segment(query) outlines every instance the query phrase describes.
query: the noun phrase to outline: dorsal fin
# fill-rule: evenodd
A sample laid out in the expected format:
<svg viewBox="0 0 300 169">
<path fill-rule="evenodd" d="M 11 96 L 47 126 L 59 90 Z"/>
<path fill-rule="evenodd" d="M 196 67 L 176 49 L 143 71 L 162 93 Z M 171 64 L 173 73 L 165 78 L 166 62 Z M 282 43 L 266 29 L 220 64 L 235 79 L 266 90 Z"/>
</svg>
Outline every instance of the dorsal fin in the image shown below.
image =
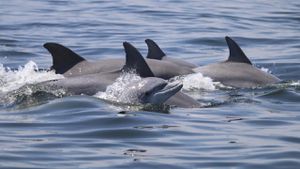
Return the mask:
<svg viewBox="0 0 300 169">
<path fill-rule="evenodd" d="M 229 50 L 229 56 L 227 62 L 237 62 L 246 63 L 252 65 L 251 61 L 248 58 L 244 53 L 237 43 L 229 37 L 227 36 L 225 37 Z"/>
<path fill-rule="evenodd" d="M 61 74 L 63 74 L 75 65 L 82 61 L 86 60 L 74 52 L 70 49 L 60 44 L 56 43 L 45 43 L 43 46 L 51 53 L 53 60 L 53 64 L 51 68 L 52 69 L 54 69 L 56 73 Z"/>
<path fill-rule="evenodd" d="M 145 42 L 146 43 L 148 47 L 148 51 L 147 58 L 152 59 L 162 60 L 163 57 L 166 56 L 164 52 L 161 49 L 154 41 L 150 39 L 146 39 Z"/>
<path fill-rule="evenodd" d="M 127 42 L 124 42 L 123 45 L 125 50 L 126 56 L 126 60 L 123 70 L 128 71 L 133 69 L 137 71 L 135 72 L 140 75 L 142 77 L 154 77 L 154 75 L 143 57 L 140 53 L 134 46 Z"/>
</svg>

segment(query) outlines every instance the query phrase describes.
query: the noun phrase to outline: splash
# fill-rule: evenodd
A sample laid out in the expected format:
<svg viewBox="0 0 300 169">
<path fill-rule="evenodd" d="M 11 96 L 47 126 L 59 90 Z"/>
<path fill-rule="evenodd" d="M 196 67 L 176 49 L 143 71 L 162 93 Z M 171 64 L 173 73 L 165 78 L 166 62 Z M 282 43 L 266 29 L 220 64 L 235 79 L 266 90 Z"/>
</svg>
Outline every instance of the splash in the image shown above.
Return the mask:
<svg viewBox="0 0 300 169">
<path fill-rule="evenodd" d="M 188 76 L 184 76 L 181 79 L 183 83 L 183 89 L 188 91 L 201 90 L 216 90 L 216 87 L 221 86 L 221 83 L 217 82 L 213 82 L 213 80 L 212 79 L 208 77 L 204 77 L 201 73 L 193 73 L 195 74 L 186 75 Z"/>
<path fill-rule="evenodd" d="M 116 79 L 114 83 L 108 86 L 105 92 L 98 92 L 93 96 L 107 101 L 111 103 L 111 108 L 121 111 L 125 110 L 128 111 L 136 111 L 140 110 L 147 111 L 151 111 L 167 113 L 169 111 L 170 107 L 170 106 L 162 104 L 163 105 L 158 105 L 146 104 L 144 105 L 136 103 L 132 103 L 132 98 L 127 98 L 131 96 L 129 96 L 127 91 L 128 89 L 128 84 L 132 83 L 136 83 L 142 88 L 143 84 L 142 78 L 135 73 L 134 72 L 130 72 L 128 73 L 124 73 L 119 77 Z"/>
<path fill-rule="evenodd" d="M 1 63 L 0 66 L 0 92 L 3 93 L 15 90 L 27 84 L 33 84 L 49 80 L 64 78 L 63 77 L 62 75 L 55 74 L 55 72 L 51 71 L 38 71 L 38 67 L 36 63 L 32 61 L 30 61 L 22 67 L 21 66 L 16 70 L 12 70 L 9 68 L 5 68 Z"/>
<path fill-rule="evenodd" d="M 108 86 L 105 92 L 99 92 L 93 96 L 102 99 L 119 103 L 130 103 L 131 99 L 127 98 L 128 96 L 127 94 L 126 96 L 127 89 L 127 85 L 130 83 L 139 83 L 142 85 L 141 77 L 134 73 L 124 73 L 118 78 L 116 80 L 113 84 Z M 212 79 L 208 77 L 204 77 L 201 73 L 196 73 L 191 75 L 176 77 L 170 80 L 171 81 L 181 81 L 183 84 L 183 90 L 187 91 L 204 90 L 208 90 L 210 91 L 218 89 L 216 88 L 222 86 L 219 82 L 213 82 L 213 80 Z"/>
<path fill-rule="evenodd" d="M 108 86 L 107 87 L 105 92 L 98 92 L 97 94 L 93 95 L 98 98 L 115 102 L 120 103 L 128 103 L 129 101 L 129 99 L 127 99 L 125 94 L 127 89 L 126 86 L 130 83 L 141 83 L 141 80 L 142 78 L 136 74 L 132 72 L 130 73 L 124 73 L 119 77 L 116 79 L 114 83 Z"/>
<path fill-rule="evenodd" d="M 290 82 L 290 86 L 296 87 L 300 87 L 300 80 L 296 81 L 292 81 Z"/>
<path fill-rule="evenodd" d="M 262 67 L 259 69 L 267 73 L 272 73 L 268 68 Z"/>
</svg>

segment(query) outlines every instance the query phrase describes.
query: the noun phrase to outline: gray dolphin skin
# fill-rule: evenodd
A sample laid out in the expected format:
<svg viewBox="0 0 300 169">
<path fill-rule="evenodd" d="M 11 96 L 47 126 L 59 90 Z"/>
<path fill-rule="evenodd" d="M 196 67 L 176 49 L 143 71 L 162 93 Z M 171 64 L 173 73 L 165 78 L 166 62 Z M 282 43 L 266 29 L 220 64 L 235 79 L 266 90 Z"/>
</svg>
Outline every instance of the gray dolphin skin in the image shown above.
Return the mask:
<svg viewBox="0 0 300 169">
<path fill-rule="evenodd" d="M 131 53 L 138 53 L 137 49 L 127 42 L 124 42 L 123 44 L 126 54 L 125 65 L 108 72 L 92 73 L 81 75 L 66 77 L 62 79 L 48 81 L 40 83 L 37 85 L 45 86 L 49 89 L 64 89 L 68 93 L 72 95 L 78 95 L 82 94 L 89 95 L 93 95 L 100 91 L 105 91 L 108 85 L 110 85 L 124 72 L 132 71 L 133 68 L 141 77 L 145 77 L 142 80 L 143 84 L 141 88 L 137 88 L 134 83 L 128 85 L 127 88 L 131 90 L 125 92 L 132 97 L 132 101 L 136 101 L 140 103 L 149 103 L 160 104 L 165 102 L 169 105 L 173 105 L 179 107 L 199 107 L 200 105 L 197 101 L 185 94 L 179 91 L 182 87 L 181 83 L 168 82 L 163 79 L 154 76 L 147 63 L 141 55 L 134 55 Z M 55 63 L 54 66 L 58 65 L 62 65 L 62 63 Z M 65 62 L 61 60 L 57 62 Z"/>
<path fill-rule="evenodd" d="M 167 61 L 175 64 L 181 67 L 190 68 L 194 68 L 198 67 L 197 65 L 187 62 L 181 59 L 173 58 L 170 57 L 166 55 L 158 45 L 154 41 L 150 39 L 146 39 L 145 42 L 147 44 L 148 50 L 147 58 L 150 59 L 154 59 L 158 60 Z"/>
<path fill-rule="evenodd" d="M 221 82 L 222 84 L 238 88 L 250 88 L 272 84 L 280 82 L 280 79 L 276 77 L 253 66 L 251 62 L 236 42 L 229 37 L 225 37 L 227 44 L 229 48 L 229 56 L 227 60 L 223 62 L 212 64 L 205 65 L 194 69 L 195 72 L 199 72 L 205 76 L 207 76 L 211 78 L 215 81 Z"/>
<path fill-rule="evenodd" d="M 55 70 L 57 74 L 62 74 L 66 77 L 97 73 L 114 71 L 123 68 L 121 67 L 125 64 L 125 60 L 121 58 L 111 59 L 103 59 L 96 61 L 88 61 L 83 58 L 70 49 L 60 44 L 56 43 L 45 43 L 44 46 L 51 54 L 53 59 L 53 65 L 51 68 Z M 175 64 L 167 61 L 162 61 L 151 59 L 146 59 L 146 61 L 149 66 L 155 77 L 159 77 L 164 79 L 168 79 L 180 75 L 184 75 L 194 73 L 194 72 L 191 68 L 183 67 L 179 67 Z M 127 53 L 130 55 L 138 55 L 138 57 L 143 56 L 133 46 L 127 49 Z"/>
</svg>

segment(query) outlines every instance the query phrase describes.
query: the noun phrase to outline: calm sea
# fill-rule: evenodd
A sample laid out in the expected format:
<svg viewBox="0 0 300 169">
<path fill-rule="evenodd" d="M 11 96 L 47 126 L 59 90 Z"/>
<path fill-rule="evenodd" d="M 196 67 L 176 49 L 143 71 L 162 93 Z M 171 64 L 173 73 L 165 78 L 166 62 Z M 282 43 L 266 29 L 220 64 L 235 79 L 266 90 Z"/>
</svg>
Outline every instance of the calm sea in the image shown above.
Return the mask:
<svg viewBox="0 0 300 169">
<path fill-rule="evenodd" d="M 204 65 L 225 60 L 229 54 L 224 37 L 229 36 L 238 42 L 248 56 L 256 66 L 275 75 L 286 82 L 279 85 L 253 89 L 235 89 L 207 87 L 207 81 L 190 80 L 186 83 L 196 86 L 193 90 L 184 91 L 208 106 L 192 109 L 177 108 L 161 111 L 130 110 L 123 112 L 125 108 L 110 104 L 95 97 L 77 96 L 45 100 L 42 96 L 20 98 L 12 104 L 2 100 L 0 108 L 0 168 L 6 169 L 17 168 L 83 168 L 147 168 L 151 169 L 232 168 L 300 168 L 300 8 L 300 1 L 288 0 L 261 1 L 257 0 L 249 1 L 243 0 L 223 1 L 211 0 L 205 1 L 161 0 L 153 1 L 115 0 L 88 0 L 84 1 L 70 0 L 1 0 L 0 8 L 0 95 L 28 83 L 57 76 L 48 72 L 35 72 L 34 69 L 48 69 L 52 63 L 51 55 L 41 46 L 47 42 L 56 42 L 66 45 L 89 60 L 97 60 L 103 58 L 124 58 L 122 42 L 127 41 L 132 43 L 146 56 L 147 50 L 144 40 L 150 38 L 156 41 L 170 57 L 179 58 L 200 65 Z"/>
</svg>

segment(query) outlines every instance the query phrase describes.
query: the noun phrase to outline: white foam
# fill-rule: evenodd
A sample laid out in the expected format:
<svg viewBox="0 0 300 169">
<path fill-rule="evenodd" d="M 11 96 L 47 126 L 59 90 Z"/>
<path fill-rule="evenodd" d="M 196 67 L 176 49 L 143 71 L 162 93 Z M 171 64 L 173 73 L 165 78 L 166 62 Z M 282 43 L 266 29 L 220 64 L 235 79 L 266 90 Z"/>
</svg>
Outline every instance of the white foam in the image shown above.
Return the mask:
<svg viewBox="0 0 300 169">
<path fill-rule="evenodd" d="M 128 99 L 125 97 L 126 89 L 127 91 L 126 85 L 133 82 L 136 83 L 140 83 L 142 78 L 136 74 L 134 73 L 123 73 L 121 76 L 116 79 L 114 83 L 108 86 L 107 87 L 105 92 L 99 92 L 94 95 L 95 97 L 103 99 L 121 103 L 128 103 Z"/>
<path fill-rule="evenodd" d="M 196 73 L 188 75 L 187 75 L 182 78 L 183 85 L 183 89 L 188 91 L 199 90 L 216 90 L 216 87 L 220 85 L 220 83 L 218 82 L 213 82 L 213 80 L 212 79 L 208 77 L 204 77 L 201 73 Z"/>
<path fill-rule="evenodd" d="M 128 103 L 128 101 L 130 101 L 126 96 L 127 85 L 132 82 L 137 83 L 141 83 L 141 77 L 133 73 L 124 73 L 118 78 L 116 80 L 113 84 L 108 86 L 105 92 L 99 92 L 93 96 L 102 99 L 120 103 Z M 201 73 L 194 73 L 196 74 L 185 75 L 187 76 L 176 77 L 171 80 L 172 81 L 182 81 L 183 85 L 183 90 L 189 91 L 200 90 L 216 90 L 216 87 L 221 86 L 223 86 L 218 82 L 213 82 L 213 80 L 212 79 L 208 77 L 204 77 Z"/>
<path fill-rule="evenodd" d="M 38 67 L 36 63 L 32 61 L 30 61 L 22 67 L 21 66 L 16 70 L 12 70 L 9 68 L 5 68 L 1 63 L 0 66 L 0 92 L 8 92 L 14 90 L 15 90 L 26 84 L 33 84 L 49 80 L 58 79 L 60 79 L 64 77 L 61 75 L 55 74 L 55 72 L 53 71 L 37 71 Z"/>
<path fill-rule="evenodd" d="M 271 73 L 271 71 L 267 68 L 261 67 L 260 69 L 265 72 L 267 73 Z"/>
<path fill-rule="evenodd" d="M 290 86 L 292 86 L 296 87 L 300 86 L 300 80 L 296 81 L 292 81 L 290 84 Z"/>
</svg>

